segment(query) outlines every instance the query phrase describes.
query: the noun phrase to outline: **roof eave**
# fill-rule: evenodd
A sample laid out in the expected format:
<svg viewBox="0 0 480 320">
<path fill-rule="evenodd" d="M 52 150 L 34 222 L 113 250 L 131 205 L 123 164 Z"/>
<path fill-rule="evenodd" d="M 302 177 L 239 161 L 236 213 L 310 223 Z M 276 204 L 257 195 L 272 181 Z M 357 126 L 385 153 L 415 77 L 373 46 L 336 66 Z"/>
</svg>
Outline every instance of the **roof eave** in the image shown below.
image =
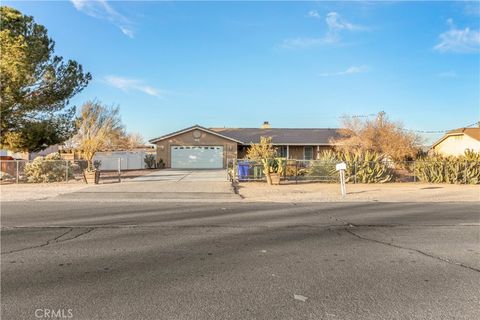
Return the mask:
<svg viewBox="0 0 480 320">
<path fill-rule="evenodd" d="M 169 134 L 157 138 L 151 139 L 148 141 L 153 144 L 154 144 L 158 142 L 187 132 L 198 129 L 213 135 L 218 136 L 225 139 L 236 142 L 237 143 L 243 144 L 243 142 L 221 134 L 206 128 L 199 125 L 195 125 Z"/>
</svg>

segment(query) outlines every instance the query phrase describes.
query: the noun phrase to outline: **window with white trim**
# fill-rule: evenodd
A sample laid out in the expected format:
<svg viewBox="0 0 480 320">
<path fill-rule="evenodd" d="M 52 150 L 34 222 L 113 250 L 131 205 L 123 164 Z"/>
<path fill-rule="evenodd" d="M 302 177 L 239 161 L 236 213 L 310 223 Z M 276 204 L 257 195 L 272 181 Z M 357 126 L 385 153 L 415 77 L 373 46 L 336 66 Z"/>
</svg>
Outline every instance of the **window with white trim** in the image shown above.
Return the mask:
<svg viewBox="0 0 480 320">
<path fill-rule="evenodd" d="M 313 147 L 311 146 L 308 146 L 304 147 L 304 160 L 313 160 Z"/>
</svg>

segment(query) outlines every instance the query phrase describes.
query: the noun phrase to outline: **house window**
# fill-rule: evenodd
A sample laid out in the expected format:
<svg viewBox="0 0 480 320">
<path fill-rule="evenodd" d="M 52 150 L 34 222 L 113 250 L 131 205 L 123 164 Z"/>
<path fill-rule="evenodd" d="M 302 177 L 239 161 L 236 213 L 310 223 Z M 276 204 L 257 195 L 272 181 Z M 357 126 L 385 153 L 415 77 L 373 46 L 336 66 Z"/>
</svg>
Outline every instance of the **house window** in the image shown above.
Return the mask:
<svg viewBox="0 0 480 320">
<path fill-rule="evenodd" d="M 277 155 L 278 157 L 287 158 L 287 146 L 279 146 L 277 149 Z"/>
<path fill-rule="evenodd" d="M 304 159 L 307 160 L 312 160 L 313 158 L 313 147 L 311 146 L 308 146 L 304 147 Z"/>
</svg>

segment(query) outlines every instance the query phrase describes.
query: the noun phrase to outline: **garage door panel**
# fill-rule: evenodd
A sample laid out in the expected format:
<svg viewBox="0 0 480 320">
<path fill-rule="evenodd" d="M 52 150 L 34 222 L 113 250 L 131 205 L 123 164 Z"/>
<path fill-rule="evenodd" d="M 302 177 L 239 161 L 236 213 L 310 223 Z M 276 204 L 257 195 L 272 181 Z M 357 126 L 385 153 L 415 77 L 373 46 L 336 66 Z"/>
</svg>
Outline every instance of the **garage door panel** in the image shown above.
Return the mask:
<svg viewBox="0 0 480 320">
<path fill-rule="evenodd" d="M 171 146 L 171 167 L 175 168 L 196 169 L 194 168 L 205 169 L 214 169 L 223 168 L 223 146 Z"/>
</svg>

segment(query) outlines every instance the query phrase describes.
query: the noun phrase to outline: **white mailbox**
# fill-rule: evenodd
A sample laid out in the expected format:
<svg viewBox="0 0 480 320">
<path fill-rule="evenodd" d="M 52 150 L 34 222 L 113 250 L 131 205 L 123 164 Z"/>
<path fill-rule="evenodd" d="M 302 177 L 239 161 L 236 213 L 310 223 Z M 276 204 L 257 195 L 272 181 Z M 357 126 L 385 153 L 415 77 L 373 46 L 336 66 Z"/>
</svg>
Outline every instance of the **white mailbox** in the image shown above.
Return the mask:
<svg viewBox="0 0 480 320">
<path fill-rule="evenodd" d="M 336 164 L 336 171 L 345 170 L 346 170 L 346 164 L 347 163 L 344 162 Z"/>
</svg>

